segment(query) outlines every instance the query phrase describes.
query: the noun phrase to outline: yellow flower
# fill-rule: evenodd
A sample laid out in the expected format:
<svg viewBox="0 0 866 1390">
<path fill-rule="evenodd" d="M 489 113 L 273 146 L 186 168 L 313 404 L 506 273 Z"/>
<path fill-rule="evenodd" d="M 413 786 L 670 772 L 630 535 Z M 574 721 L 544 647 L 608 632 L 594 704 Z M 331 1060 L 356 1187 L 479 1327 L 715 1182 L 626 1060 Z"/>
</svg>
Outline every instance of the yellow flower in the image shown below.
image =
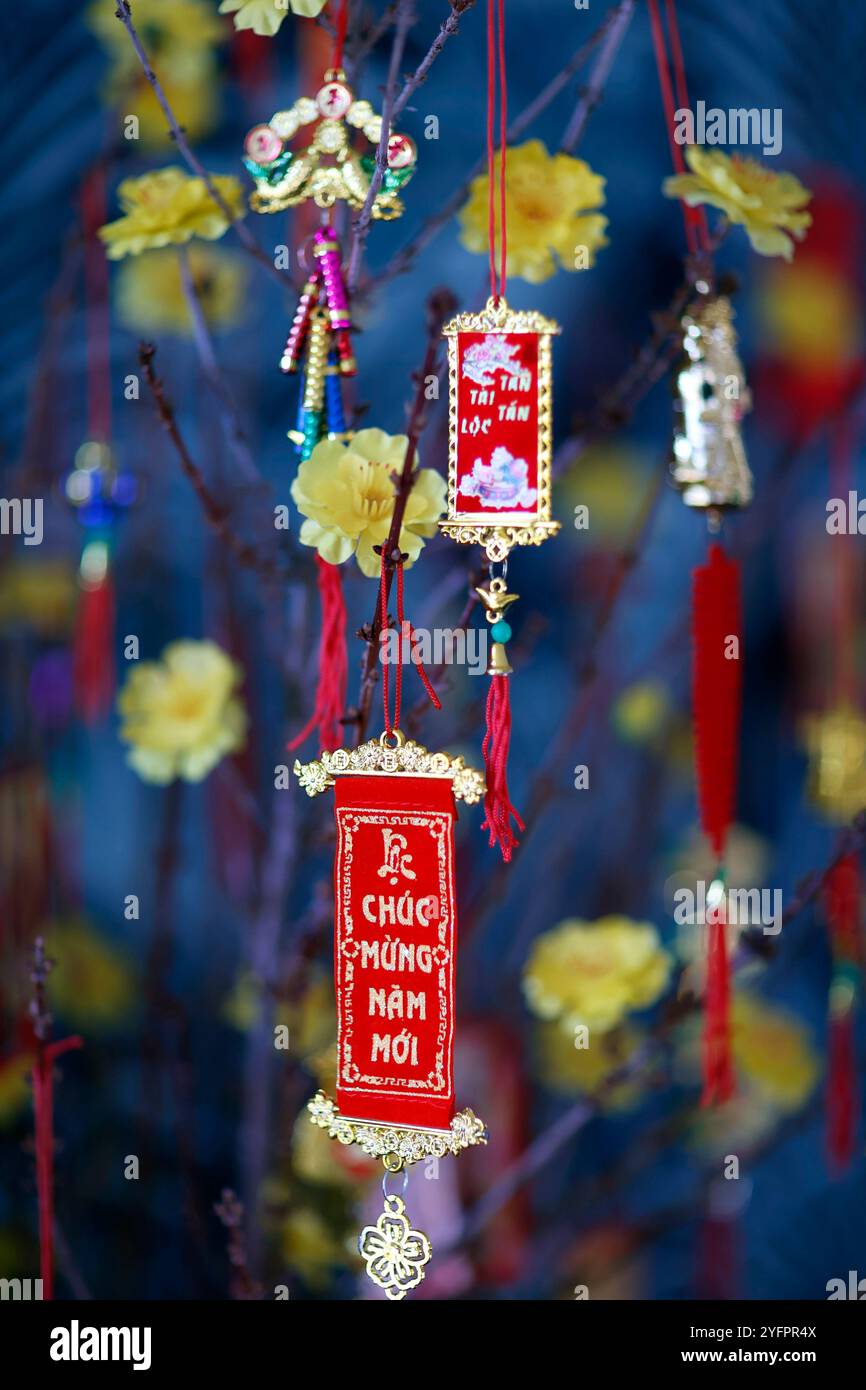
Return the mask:
<svg viewBox="0 0 866 1390">
<path fill-rule="evenodd" d="M 640 1076 L 634 1076 L 614 1082 L 610 1079 L 634 1057 L 643 1040 L 643 1035 L 633 1027 L 625 1026 L 605 1033 L 595 1040 L 590 1036 L 587 1047 L 576 1047 L 574 1034 L 567 1032 L 557 1023 L 543 1023 L 537 1026 L 536 1037 L 537 1070 L 544 1084 L 551 1089 L 561 1093 L 592 1096 L 604 1110 L 621 1110 L 635 1105 L 640 1097 Z"/>
<path fill-rule="evenodd" d="M 74 571 L 61 561 L 36 562 L 12 560 L 0 573 L 0 630 L 7 630 L 23 623 L 30 626 L 41 635 L 48 637 L 61 635 L 67 631 L 74 616 L 78 592 Z"/>
<path fill-rule="evenodd" d="M 369 1181 L 382 1171 L 377 1160 L 368 1157 L 354 1145 L 344 1145 L 333 1141 L 325 1130 L 312 1123 L 305 1106 L 296 1120 L 292 1138 L 292 1171 L 298 1178 L 315 1184 L 349 1189 L 357 1193 L 359 1183 Z"/>
<path fill-rule="evenodd" d="M 362 573 L 373 578 L 380 573 L 380 561 L 372 547 L 386 540 L 395 506 L 394 474 L 402 469 L 407 443 L 406 435 L 391 436 L 379 429 L 364 429 L 345 444 L 327 439 L 317 444 L 309 460 L 302 462 L 290 491 L 299 510 L 306 518 L 300 530 L 300 543 L 315 547 L 323 559 L 337 565 L 354 554 Z M 436 522 L 445 507 L 445 480 L 436 470 L 416 468 L 399 539 L 401 551 L 409 555 L 408 565 L 418 557 L 426 537 L 436 534 Z"/>
<path fill-rule="evenodd" d="M 593 209 L 603 206 L 605 179 L 595 173 L 584 161 L 565 154 L 550 155 L 539 139 L 506 150 L 506 272 L 535 284 L 551 278 L 557 268 L 557 261 L 568 271 L 593 265 L 596 251 L 609 243 L 604 235 L 608 219 Z M 487 254 L 489 178 L 485 173 L 473 179 L 468 200 L 460 212 L 461 242 L 470 251 Z M 500 236 L 498 191 L 495 199 L 497 256 Z"/>
<path fill-rule="evenodd" d="M 536 939 L 524 972 L 523 988 L 530 1009 L 540 1018 L 556 1022 L 571 1035 L 580 1024 L 589 1028 L 591 1046 L 593 1032 L 604 1033 L 616 1027 L 630 1012 L 647 1007 L 657 1000 L 667 985 L 672 961 L 661 945 L 655 926 L 636 922 L 622 916 L 609 916 L 592 923 L 570 918 Z"/>
<path fill-rule="evenodd" d="M 801 1108 L 818 1081 L 820 1065 L 806 1029 L 797 1018 L 763 999 L 743 992 L 734 995 L 732 1014 L 732 1039 L 734 1058 L 738 1075 L 778 1112 L 792 1113 Z"/>
<path fill-rule="evenodd" d="M 794 366 L 823 371 L 848 365 L 863 352 L 863 316 L 849 280 L 837 270 L 814 260 L 802 261 L 793 266 L 774 266 L 769 269 L 759 294 L 758 305 L 766 347 L 773 356 Z"/>
<path fill-rule="evenodd" d="M 671 711 L 671 701 L 667 685 L 657 680 L 647 679 L 632 683 L 621 692 L 614 704 L 611 713 L 611 720 L 619 735 L 627 742 L 639 744 L 649 742 L 660 733 L 669 719 Z"/>
<path fill-rule="evenodd" d="M 314 1287 L 324 1287 L 333 1268 L 347 1265 L 349 1259 L 345 1246 L 334 1236 L 323 1218 L 309 1206 L 291 1210 L 284 1223 L 281 1235 L 281 1255 L 290 1268 L 299 1273 L 306 1283 Z"/>
<path fill-rule="evenodd" d="M 134 18 L 146 50 L 175 115 L 189 138 L 195 141 L 214 127 L 218 110 L 219 72 L 216 59 L 216 47 L 227 39 L 227 32 L 207 0 L 135 0 Z M 125 30 L 115 15 L 115 6 L 98 0 L 88 9 L 88 23 L 104 45 L 111 60 L 106 87 L 106 100 L 138 118 L 141 143 L 148 146 L 171 144 L 171 137 L 162 111 Z"/>
<path fill-rule="evenodd" d="M 775 173 L 756 160 L 690 145 L 686 148 L 685 157 L 691 173 L 672 176 L 665 180 L 663 190 L 666 196 L 681 199 L 690 207 L 705 204 L 720 209 L 732 223 L 743 226 L 754 250 L 764 256 L 781 256 L 790 261 L 793 255 L 795 238 L 801 241 L 811 223 L 811 215 L 804 210 L 812 195 L 793 174 Z"/>
<path fill-rule="evenodd" d="M 130 745 L 128 764 L 146 781 L 164 786 L 177 777 L 190 782 L 199 782 L 228 754 L 236 751 L 244 745 L 247 719 L 245 710 L 235 691 L 242 678 L 241 670 L 214 642 L 185 640 L 169 644 L 158 662 L 143 662 L 134 667 L 117 699 L 122 721 L 120 737 Z"/>
<path fill-rule="evenodd" d="M 91 1031 L 95 1028 L 108 1028 L 127 1020 L 138 998 L 132 967 L 124 954 L 82 919 L 72 919 L 55 924 L 46 936 L 47 951 L 54 964 L 48 984 L 50 1006 L 68 1023 Z"/>
<path fill-rule="evenodd" d="M 234 27 L 239 30 L 250 30 L 261 36 L 270 37 L 276 34 L 289 11 L 296 15 L 311 18 L 320 14 L 328 0 L 222 0 L 219 10 L 220 14 L 234 13 Z"/>
<path fill-rule="evenodd" d="M 125 215 L 101 228 L 99 234 L 106 246 L 108 258 L 115 259 L 172 244 L 183 244 L 196 236 L 212 241 L 223 235 L 229 225 L 223 211 L 213 199 L 203 179 L 189 175 L 176 166 L 169 167 L 126 180 L 119 185 L 118 196 Z M 244 215 L 243 193 L 239 182 L 234 176 L 212 176 L 213 183 L 227 204 L 234 221 Z"/>
<path fill-rule="evenodd" d="M 178 256 L 173 250 L 146 252 L 139 257 L 128 261 L 120 268 L 116 283 L 116 295 L 119 318 L 134 332 L 146 334 L 168 332 L 189 336 L 191 329 L 189 313 L 183 291 Z M 240 257 L 217 248 L 193 244 L 188 251 L 189 264 L 194 286 L 206 319 L 212 328 L 230 328 L 240 320 L 246 308 L 247 271 L 245 262 Z"/>
<path fill-rule="evenodd" d="M 26 1053 L 18 1053 L 9 1057 L 0 1057 L 0 1129 L 7 1128 L 16 1121 L 18 1115 L 31 1098 L 30 1076 L 34 1058 Z"/>
</svg>

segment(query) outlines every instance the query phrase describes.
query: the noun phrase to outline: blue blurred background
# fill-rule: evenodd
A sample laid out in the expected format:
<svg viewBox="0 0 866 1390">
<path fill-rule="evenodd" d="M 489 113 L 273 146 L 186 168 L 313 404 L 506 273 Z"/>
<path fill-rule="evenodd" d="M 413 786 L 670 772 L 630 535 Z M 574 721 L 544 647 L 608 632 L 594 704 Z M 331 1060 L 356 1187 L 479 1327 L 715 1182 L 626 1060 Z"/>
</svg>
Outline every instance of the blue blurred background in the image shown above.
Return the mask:
<svg viewBox="0 0 866 1390">
<path fill-rule="evenodd" d="M 174 639 L 211 637 L 243 665 L 248 746 L 199 785 L 145 786 L 127 765 L 114 714 L 93 727 L 76 718 L 70 691 L 80 529 L 62 487 L 87 428 L 87 310 L 80 214 L 81 183 L 96 164 L 105 169 L 110 218 L 119 181 L 180 160 L 152 111 L 111 0 L 59 6 L 38 0 L 2 11 L 4 264 L 0 337 L 4 495 L 45 497 L 45 539 L 37 549 L 3 536 L 0 554 L 2 969 L 0 1271 L 27 1276 L 37 1260 L 26 1015 L 30 943 L 44 931 L 56 966 L 48 985 L 56 1034 L 81 1034 L 85 1047 L 64 1061 L 55 1099 L 59 1295 L 131 1298 L 227 1298 L 232 1274 L 214 1204 L 227 1186 L 242 1196 L 249 1267 L 268 1295 L 281 1284 L 295 1297 L 359 1297 L 353 1233 L 377 1200 L 375 1170 L 331 1150 L 302 1114 L 332 1046 L 330 807 L 272 786 L 286 739 L 310 714 L 317 617 L 311 552 L 297 544 L 296 513 L 283 552 L 289 578 L 271 608 L 207 526 L 146 391 L 126 399 L 140 338 L 157 341 L 156 365 L 193 458 L 249 539 L 274 501 L 287 502 L 296 460 L 285 439 L 295 415 L 294 385 L 277 368 L 294 304 L 229 235 L 207 246 L 227 303 L 214 309 L 215 348 L 270 494 L 240 484 L 187 327 L 153 329 L 126 260 L 111 267 L 111 442 L 119 467 L 137 479 L 137 499 L 118 524 L 114 561 L 118 679 L 126 680 L 123 639 L 132 633 L 149 661 Z M 671 919 L 671 880 L 707 866 L 698 834 L 690 749 L 688 573 L 705 555 L 706 527 L 664 484 L 600 637 L 595 629 L 642 507 L 668 460 L 671 402 L 665 377 L 616 428 L 598 432 L 598 401 L 628 366 L 682 279 L 683 219 L 660 189 L 670 164 L 645 5 L 639 3 L 577 154 L 605 178 L 609 242 L 590 271 L 509 284 L 509 302 L 553 315 L 564 328 L 555 350 L 558 540 L 511 560 L 516 591 L 511 789 L 530 826 L 511 867 L 488 851 L 475 808 L 461 812 L 458 1096 L 491 1124 L 491 1147 L 413 1178 L 414 1215 L 439 1249 L 420 1296 L 563 1299 L 585 1284 L 594 1298 L 824 1298 L 827 1280 L 864 1266 L 864 1132 L 843 1175 L 828 1171 L 823 1096 L 831 951 L 819 901 L 792 916 L 767 961 L 751 952 L 736 982 L 746 1001 L 739 1098 L 715 1118 L 699 1111 L 697 1015 L 676 1005 L 684 948 Z M 718 269 L 736 279 L 737 326 L 756 406 L 744 425 L 756 502 L 725 531 L 743 566 L 746 638 L 742 763 L 730 877 L 794 897 L 805 875 L 831 861 L 840 826 L 810 799 L 804 720 L 834 707 L 836 564 L 825 526 L 833 452 L 846 429 L 853 488 L 862 482 L 863 403 L 849 388 L 862 354 L 862 80 L 866 11 L 847 4 L 682 0 L 678 8 L 693 101 L 783 109 L 784 138 L 777 164 L 814 190 L 824 289 L 802 280 L 810 239 L 788 267 L 756 257 L 737 228 L 722 243 Z M 377 287 L 376 276 L 449 197 L 482 153 L 486 92 L 484 5 L 470 8 L 399 123 L 420 145 L 403 219 L 371 228 L 356 340 L 363 421 L 399 434 L 424 348 L 426 297 L 443 284 L 467 307 L 485 295 L 485 259 L 464 250 L 450 218 L 405 273 Z M 213 0 L 182 0 L 170 21 L 155 0 L 136 0 L 132 14 L 157 67 L 179 62 L 189 138 L 210 172 L 238 175 L 245 131 L 316 85 L 329 48 L 320 27 L 290 15 L 273 40 L 238 35 Z M 675 965 L 664 998 L 613 1044 L 617 1060 L 633 1063 L 622 1087 L 587 1072 L 526 1004 L 520 981 L 534 940 L 564 920 L 615 916 L 653 924 Z M 507 0 L 509 110 L 517 115 L 587 39 L 610 7 L 601 0 Z M 456 624 L 474 557 L 436 538 L 406 580 L 409 611 L 419 626 Z M 419 723 L 423 740 L 479 758 L 485 682 L 455 667 L 446 674 L 442 712 Z M 352 634 L 371 615 L 376 586 L 346 567 L 352 701 L 364 648 Z M 587 75 L 584 68 L 525 133 L 556 150 Z M 449 10 L 444 0 L 419 0 L 402 68 L 415 68 Z M 357 77 L 358 92 L 380 106 L 390 48 L 387 33 Z M 299 242 L 299 222 L 246 215 L 262 248 Z M 420 445 L 422 463 L 444 471 L 446 421 L 439 405 Z M 289 1022 L 292 1048 L 274 1054 L 273 1020 Z M 123 116 L 140 112 L 142 139 L 123 139 Z M 570 525 L 576 504 L 590 506 L 589 532 Z M 722 1178 L 727 1154 L 740 1156 L 740 1180 Z M 591 767 L 590 790 L 574 789 L 577 765 Z M 862 547 L 855 546 L 856 596 L 862 596 Z M 129 1155 L 141 1159 L 138 1180 L 123 1176 Z M 438 117 L 438 140 L 424 140 L 427 116 Z M 856 1031 L 859 1088 L 866 1036 Z"/>
</svg>

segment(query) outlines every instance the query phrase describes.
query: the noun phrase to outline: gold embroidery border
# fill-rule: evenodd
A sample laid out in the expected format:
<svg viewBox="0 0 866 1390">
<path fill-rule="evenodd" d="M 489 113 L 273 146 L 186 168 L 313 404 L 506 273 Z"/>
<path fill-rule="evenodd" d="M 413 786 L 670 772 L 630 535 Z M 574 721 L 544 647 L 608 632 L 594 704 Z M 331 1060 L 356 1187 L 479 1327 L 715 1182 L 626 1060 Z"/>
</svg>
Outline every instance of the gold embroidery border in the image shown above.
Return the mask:
<svg viewBox="0 0 866 1390">
<path fill-rule="evenodd" d="M 348 1118 L 341 1115 L 336 1103 L 321 1089 L 307 1104 L 311 1122 L 328 1133 L 329 1137 L 345 1145 L 356 1144 L 371 1158 L 400 1159 L 400 1166 L 405 1167 L 428 1158 L 440 1158 L 488 1142 L 488 1131 L 483 1121 L 468 1108 L 456 1114 L 447 1130 L 402 1127 Z"/>
<path fill-rule="evenodd" d="M 397 746 L 389 747 L 383 738 L 370 740 L 353 749 L 339 749 L 332 752 L 322 752 L 319 759 L 306 763 L 295 760 L 292 770 L 309 797 L 318 795 L 333 786 L 337 775 L 401 775 L 451 779 L 454 798 L 474 805 L 483 798 L 486 789 L 483 775 L 467 765 L 461 756 L 453 757 L 443 752 L 433 753 L 421 744 L 398 735 Z"/>
<path fill-rule="evenodd" d="M 498 304 L 491 297 L 482 311 L 461 313 L 444 325 L 443 334 L 448 340 L 449 398 L 448 517 L 438 523 L 442 533 L 457 542 L 484 546 L 489 560 L 498 562 L 506 558 L 512 548 L 519 545 L 538 545 L 559 531 L 561 525 L 551 517 L 552 433 L 552 335 L 562 331 L 557 323 L 536 311 L 511 310 L 503 297 Z M 537 465 L 538 504 L 534 515 L 497 517 L 482 513 L 462 514 L 458 508 L 457 487 L 458 393 L 459 366 L 458 335 L 465 332 L 482 333 L 535 333 L 539 338 L 538 379 L 538 419 L 539 441 Z"/>
</svg>

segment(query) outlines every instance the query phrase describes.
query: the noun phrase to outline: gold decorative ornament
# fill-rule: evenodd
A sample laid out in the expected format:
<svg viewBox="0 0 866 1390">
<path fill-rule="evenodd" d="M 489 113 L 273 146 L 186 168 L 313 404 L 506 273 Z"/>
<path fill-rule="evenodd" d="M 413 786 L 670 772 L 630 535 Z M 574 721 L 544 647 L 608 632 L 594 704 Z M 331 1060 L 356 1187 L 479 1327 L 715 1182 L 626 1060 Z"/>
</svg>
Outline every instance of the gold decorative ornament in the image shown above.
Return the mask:
<svg viewBox="0 0 866 1390">
<path fill-rule="evenodd" d="M 356 100 L 341 68 L 327 70 L 323 84 L 314 98 L 301 97 L 289 108 L 276 112 L 267 123 L 255 126 L 246 136 L 244 162 L 257 187 L 249 202 L 256 212 L 278 212 L 310 200 L 324 210 L 343 200 L 356 210 L 364 206 L 370 187 L 383 121 L 366 100 Z M 372 206 L 372 217 L 389 221 L 404 212 L 398 191 L 413 175 L 418 152 L 410 137 L 392 131 L 388 141 L 386 170 Z M 302 127 L 316 124 L 309 145 L 295 153 L 289 145 Z M 360 132 L 372 149 L 362 155 L 351 143 Z"/>
<path fill-rule="evenodd" d="M 359 1237 L 359 1250 L 364 1260 L 368 1276 L 378 1287 L 382 1288 L 390 1301 L 400 1301 L 424 1279 L 426 1265 L 433 1254 L 427 1235 L 411 1227 L 405 1213 L 405 1205 L 401 1197 L 385 1194 L 384 1209 L 375 1224 L 364 1227 Z"/>
<path fill-rule="evenodd" d="M 448 341 L 449 384 L 449 472 L 447 517 L 438 523 L 442 532 L 456 542 L 481 545 L 492 562 L 502 561 L 516 545 L 538 545 L 560 530 L 551 513 L 552 411 L 552 336 L 560 331 L 559 325 L 538 312 L 511 310 L 504 298 L 489 298 L 484 310 L 459 314 L 442 329 Z"/>
<path fill-rule="evenodd" d="M 703 509 L 739 507 L 749 504 L 753 493 L 752 478 L 741 437 L 741 420 L 753 403 L 738 353 L 731 303 L 725 296 L 694 302 L 683 317 L 683 358 L 676 374 L 675 420 L 671 474 L 687 506 Z"/>
<path fill-rule="evenodd" d="M 467 1148 L 487 1142 L 487 1131 L 483 1122 L 468 1108 L 455 1115 L 447 1130 L 397 1127 L 345 1118 L 341 1115 L 335 1102 L 320 1090 L 307 1104 L 311 1122 L 328 1133 L 329 1137 L 344 1145 L 357 1144 L 368 1157 L 381 1158 L 390 1171 L 396 1171 L 428 1158 L 442 1158 L 449 1154 L 455 1155 Z"/>
<path fill-rule="evenodd" d="M 496 639 L 496 624 L 501 622 L 509 606 L 518 599 L 519 595 L 508 592 L 505 577 L 491 578 L 488 588 L 476 587 L 476 591 L 484 607 L 487 622 L 492 625 L 494 639 L 491 647 L 487 670 L 488 675 L 510 674 L 513 670 L 508 660 L 505 643 Z"/>
<path fill-rule="evenodd" d="M 292 770 L 309 797 L 318 795 L 333 786 L 335 776 L 381 773 L 391 776 L 403 774 L 419 777 L 451 778 L 454 797 L 471 805 L 480 801 L 485 791 L 484 778 L 480 773 L 466 765 L 462 757 L 452 757 L 443 752 L 433 753 L 415 741 L 407 740 L 399 730 L 394 732 L 393 743 L 384 734 L 353 749 L 338 749 L 332 752 L 323 752 L 319 759 L 303 764 L 297 759 Z"/>
</svg>

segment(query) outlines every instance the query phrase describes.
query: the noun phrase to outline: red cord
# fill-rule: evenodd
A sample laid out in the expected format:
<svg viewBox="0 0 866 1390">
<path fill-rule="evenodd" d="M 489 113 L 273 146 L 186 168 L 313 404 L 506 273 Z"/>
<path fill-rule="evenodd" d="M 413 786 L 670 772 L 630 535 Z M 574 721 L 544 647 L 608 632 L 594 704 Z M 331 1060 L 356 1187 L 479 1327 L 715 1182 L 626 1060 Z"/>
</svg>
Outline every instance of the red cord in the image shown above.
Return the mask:
<svg viewBox="0 0 866 1390">
<path fill-rule="evenodd" d="M 97 163 L 85 177 L 81 190 L 81 208 L 84 245 L 85 301 L 87 380 L 87 413 L 89 439 L 107 443 L 111 430 L 111 402 L 109 344 L 109 290 L 108 263 L 97 234 L 107 217 L 104 167 Z"/>
<path fill-rule="evenodd" d="M 331 68 L 337 70 L 342 69 L 348 17 L 348 0 L 340 0 L 335 22 L 335 38 Z"/>
<path fill-rule="evenodd" d="M 506 169 L 507 93 L 504 30 L 504 0 L 488 0 L 487 49 L 487 148 L 488 170 L 488 230 L 491 297 L 497 302 L 505 296 L 507 247 L 506 214 Z M 500 110 L 499 187 L 500 230 L 500 252 L 499 281 L 497 289 L 496 243 L 495 116 L 498 53 L 498 67 Z"/>
<path fill-rule="evenodd" d="M 835 636 L 834 645 L 834 697 L 838 704 L 856 705 L 856 568 L 855 537 L 844 536 L 835 538 L 837 571 L 836 576 L 837 589 L 834 617 Z M 845 418 L 837 425 L 831 446 L 830 466 L 831 495 L 846 499 L 853 486 L 852 467 L 853 438 L 850 419 Z"/>
<path fill-rule="evenodd" d="M 416 651 L 417 636 L 411 624 L 405 619 L 404 606 L 404 567 L 401 559 L 396 565 L 397 585 L 397 613 L 398 647 L 395 678 L 395 703 L 393 723 L 389 711 L 389 662 L 383 653 L 383 669 L 382 682 L 384 721 L 387 734 L 390 738 L 399 727 L 402 695 L 402 641 L 407 628 L 409 637 L 413 664 L 417 667 L 420 678 L 432 703 L 437 710 L 441 709 L 441 703 Z M 385 545 L 382 549 L 380 576 L 380 636 L 388 631 L 387 594 Z"/>
<path fill-rule="evenodd" d="M 663 24 L 658 0 L 648 0 L 652 36 L 661 94 L 674 170 L 679 174 L 687 172 L 682 149 L 674 137 L 675 113 L 674 82 L 676 85 L 676 98 L 681 108 L 688 108 L 689 104 L 684 61 L 675 8 L 675 0 L 665 0 L 673 62 L 669 62 Z M 693 254 L 703 251 L 709 253 L 709 237 L 704 208 L 692 208 L 681 202 L 689 251 Z M 671 65 L 674 75 L 672 80 Z"/>
</svg>

